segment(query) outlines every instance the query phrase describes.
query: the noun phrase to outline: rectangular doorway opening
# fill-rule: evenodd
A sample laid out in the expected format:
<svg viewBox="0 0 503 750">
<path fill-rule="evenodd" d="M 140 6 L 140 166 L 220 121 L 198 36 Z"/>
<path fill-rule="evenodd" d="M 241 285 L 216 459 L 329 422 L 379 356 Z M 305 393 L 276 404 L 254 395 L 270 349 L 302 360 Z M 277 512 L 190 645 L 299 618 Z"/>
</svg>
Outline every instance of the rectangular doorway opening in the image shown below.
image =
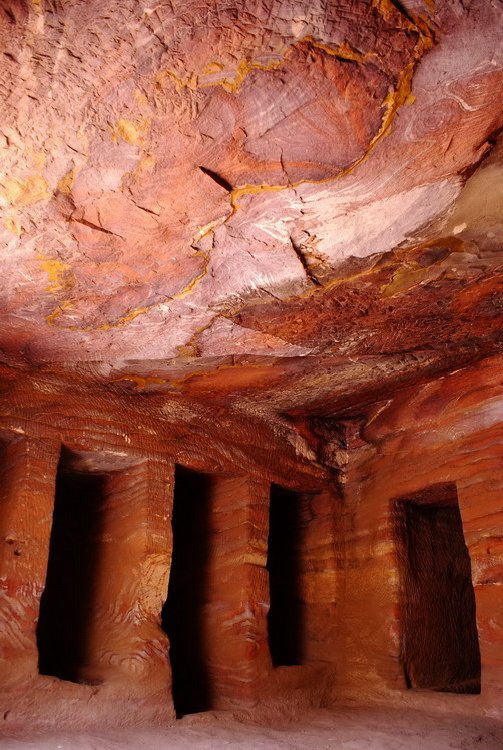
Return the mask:
<svg viewBox="0 0 503 750">
<path fill-rule="evenodd" d="M 400 576 L 402 635 L 401 655 L 407 686 L 411 688 L 461 693 L 480 693 L 480 653 L 476 621 L 475 598 L 472 581 L 469 553 L 465 543 L 455 483 L 434 485 L 416 494 L 397 500 L 394 508 Z"/>
<path fill-rule="evenodd" d="M 305 636 L 305 615 L 301 584 L 302 566 L 302 544 L 304 496 L 272 484 L 270 498 L 269 530 L 267 566 L 269 574 L 270 600 L 270 609 L 268 615 L 268 635 L 270 655 L 274 667 L 298 665 L 303 663 Z"/>
<path fill-rule="evenodd" d="M 106 476 L 98 473 L 82 473 L 71 468 L 72 453 L 63 448 L 58 467 L 46 583 L 41 599 L 37 635 L 40 673 L 75 682 L 86 682 L 84 673 L 87 661 L 87 651 L 89 632 L 94 611 L 93 597 L 100 561 L 100 539 L 102 528 Z"/>
<path fill-rule="evenodd" d="M 212 698 L 208 659 L 207 626 L 205 615 L 205 606 L 209 601 L 209 588 L 211 544 L 211 514 L 212 510 L 211 491 L 215 477 L 177 466 L 175 472 L 174 496 L 172 521 L 173 537 L 173 551 L 167 599 L 162 612 L 162 625 L 170 641 L 170 658 L 172 673 L 172 691 L 175 710 L 178 718 L 186 714 L 206 711 L 212 709 Z"/>
</svg>

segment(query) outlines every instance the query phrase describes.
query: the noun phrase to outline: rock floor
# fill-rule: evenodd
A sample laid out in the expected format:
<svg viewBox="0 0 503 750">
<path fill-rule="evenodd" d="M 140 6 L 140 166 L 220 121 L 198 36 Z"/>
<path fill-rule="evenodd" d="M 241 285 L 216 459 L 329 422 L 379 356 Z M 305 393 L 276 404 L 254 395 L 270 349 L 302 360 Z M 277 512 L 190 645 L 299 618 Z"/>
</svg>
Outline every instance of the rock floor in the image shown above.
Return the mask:
<svg viewBox="0 0 503 750">
<path fill-rule="evenodd" d="M 321 711 L 311 714 L 308 721 L 266 727 L 238 722 L 213 714 L 186 717 L 171 728 L 146 728 L 131 730 L 114 730 L 71 732 L 59 732 L 0 738 L 0 747 L 4 750 L 114 750 L 119 749 L 150 750 L 199 748 L 206 750 L 233 748 L 241 750 L 320 750 L 324 749 L 363 750 L 501 750 L 503 746 L 503 724 L 489 719 L 463 719 L 453 716 L 432 715 L 420 712 L 368 709 L 339 709 L 336 713 Z"/>
</svg>

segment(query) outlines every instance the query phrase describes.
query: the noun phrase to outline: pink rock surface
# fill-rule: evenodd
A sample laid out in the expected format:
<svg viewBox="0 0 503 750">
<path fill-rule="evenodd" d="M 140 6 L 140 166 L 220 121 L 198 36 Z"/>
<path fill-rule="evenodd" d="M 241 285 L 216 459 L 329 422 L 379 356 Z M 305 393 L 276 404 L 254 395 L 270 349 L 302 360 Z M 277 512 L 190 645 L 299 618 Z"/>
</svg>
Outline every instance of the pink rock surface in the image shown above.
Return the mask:
<svg viewBox="0 0 503 750">
<path fill-rule="evenodd" d="M 483 0 L 260 1 L 0 0 L 0 239 L 3 263 L 0 292 L 0 713 L 11 736 L 31 728 L 166 725 L 185 712 L 176 696 L 177 668 L 169 650 L 178 638 L 169 587 L 178 563 L 174 515 L 183 504 L 199 535 L 198 623 L 197 648 L 209 687 L 205 708 L 264 722 L 351 702 L 502 720 L 502 400 L 503 84 L 502 4 Z M 407 632 L 421 588 L 404 569 L 406 542 L 396 530 L 396 501 L 411 503 L 448 485 L 463 533 L 444 546 L 466 554 L 458 579 L 473 587 L 476 611 L 471 634 L 480 646 L 480 674 L 461 675 L 455 686 L 482 688 L 469 694 L 407 689 L 422 670 L 408 669 Z M 295 658 L 278 659 L 268 629 L 274 608 L 271 499 L 284 492 L 294 510 L 284 528 L 294 539 L 276 555 L 294 556 L 292 571 L 278 574 L 302 615 Z M 195 498 L 176 487 L 180 467 L 203 478 Z M 457 637 L 456 616 L 429 610 L 417 628 L 443 623 Z M 431 544 L 427 556 L 430 589 L 443 568 Z M 313 747 L 327 738 L 326 726 L 309 739 Z M 222 735 L 231 742 L 241 737 L 228 727 Z M 361 740 L 348 728 L 350 744 Z"/>
</svg>

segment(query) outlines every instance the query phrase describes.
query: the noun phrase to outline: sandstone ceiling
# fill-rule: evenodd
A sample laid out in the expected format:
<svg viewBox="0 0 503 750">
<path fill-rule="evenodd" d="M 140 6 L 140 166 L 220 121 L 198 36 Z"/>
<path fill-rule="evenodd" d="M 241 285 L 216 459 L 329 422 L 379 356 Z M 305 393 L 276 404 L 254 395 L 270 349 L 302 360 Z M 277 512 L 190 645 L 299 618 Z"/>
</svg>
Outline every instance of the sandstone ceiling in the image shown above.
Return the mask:
<svg viewBox="0 0 503 750">
<path fill-rule="evenodd" d="M 498 133 L 503 124 L 503 4 L 498 0 L 225 0 L 1 0 L 0 235 L 2 256 L 0 349 L 5 372 L 40 372 L 101 383 L 105 388 L 162 395 L 184 393 L 196 399 L 253 401 L 281 412 L 325 414 L 378 398 L 389 389 L 499 353 L 502 348 L 503 142 Z"/>
</svg>

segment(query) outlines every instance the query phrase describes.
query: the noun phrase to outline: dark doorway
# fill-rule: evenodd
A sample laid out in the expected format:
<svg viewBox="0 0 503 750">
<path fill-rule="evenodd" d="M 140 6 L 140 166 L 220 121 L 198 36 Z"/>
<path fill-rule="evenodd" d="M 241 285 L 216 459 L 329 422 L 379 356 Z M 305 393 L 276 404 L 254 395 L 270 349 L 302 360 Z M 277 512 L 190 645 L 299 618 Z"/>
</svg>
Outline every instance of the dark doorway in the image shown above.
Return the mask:
<svg viewBox="0 0 503 750">
<path fill-rule="evenodd" d="M 173 552 L 167 600 L 162 612 L 162 625 L 170 641 L 170 657 L 173 684 L 172 688 L 174 705 L 177 716 L 208 710 L 213 706 L 208 668 L 205 614 L 205 605 L 208 601 L 210 550 L 210 533 L 212 476 L 177 467 L 175 473 L 175 484 L 172 522 L 173 534 Z"/>
<path fill-rule="evenodd" d="M 67 453 L 63 450 L 58 469 L 46 584 L 41 600 L 37 633 L 40 673 L 76 682 L 85 681 L 82 672 L 86 665 L 88 635 L 93 613 L 93 592 L 98 570 L 103 507 L 105 496 L 105 477 L 99 474 L 81 473 L 67 469 Z"/>
<path fill-rule="evenodd" d="M 271 486 L 267 568 L 269 572 L 270 598 L 270 608 L 268 616 L 268 633 L 270 654 L 274 666 L 300 665 L 303 661 L 303 651 L 305 624 L 304 619 L 304 605 L 301 588 L 303 520 L 303 496 L 275 485 Z"/>
<path fill-rule="evenodd" d="M 396 514 L 401 583 L 402 659 L 408 687 L 460 693 L 480 693 L 480 653 L 476 624 L 475 601 L 468 550 L 465 544 L 455 484 L 441 484 L 396 502 L 395 510 Z"/>
</svg>

